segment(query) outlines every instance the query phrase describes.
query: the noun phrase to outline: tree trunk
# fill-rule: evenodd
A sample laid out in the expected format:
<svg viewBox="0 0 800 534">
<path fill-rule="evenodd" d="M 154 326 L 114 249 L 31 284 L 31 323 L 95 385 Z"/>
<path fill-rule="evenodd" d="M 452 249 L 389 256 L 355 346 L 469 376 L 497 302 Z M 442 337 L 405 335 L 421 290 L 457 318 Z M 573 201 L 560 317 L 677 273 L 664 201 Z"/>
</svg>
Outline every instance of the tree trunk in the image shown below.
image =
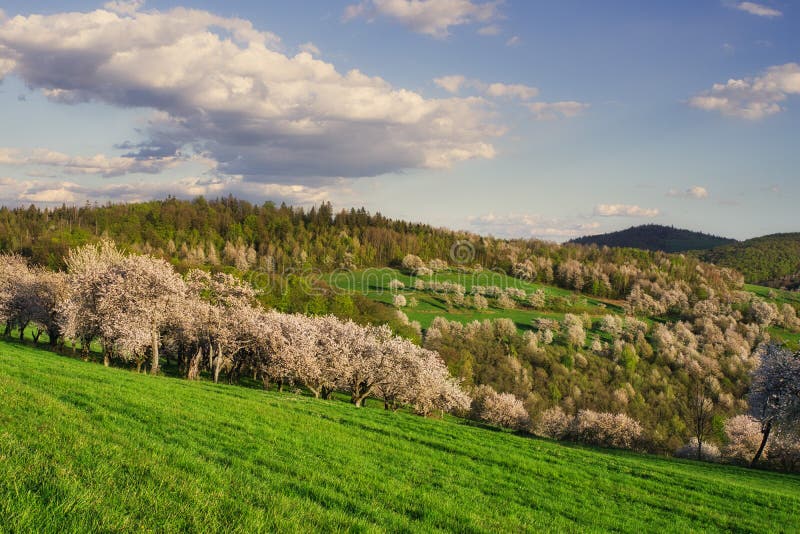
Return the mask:
<svg viewBox="0 0 800 534">
<path fill-rule="evenodd" d="M 159 335 L 157 330 L 153 329 L 151 332 L 152 354 L 152 359 L 151 374 L 155 375 L 158 374 L 159 368 Z"/>
<path fill-rule="evenodd" d="M 110 358 L 108 353 L 106 352 L 108 351 L 104 351 L 103 354 L 103 363 L 105 367 L 109 367 L 110 365 Z"/>
<path fill-rule="evenodd" d="M 218 384 L 219 376 L 221 371 L 222 361 L 222 353 L 219 349 L 216 357 L 215 357 L 213 369 L 213 381 Z"/>
<path fill-rule="evenodd" d="M 264 390 L 269 390 L 270 384 L 270 382 L 269 377 L 267 373 L 262 373 L 262 377 L 261 375 Z"/>
<path fill-rule="evenodd" d="M 698 439 L 697 458 L 698 461 L 702 460 L 702 444 L 703 442 L 699 439 Z"/>
<path fill-rule="evenodd" d="M 772 424 L 770 420 L 767 424 L 763 432 L 763 438 L 759 448 L 750 465 L 752 468 L 756 465 L 762 454 L 765 448 L 768 439 L 770 434 Z"/>
<path fill-rule="evenodd" d="M 363 401 L 368 397 L 372 390 L 372 386 L 366 386 L 362 383 L 355 386 L 351 395 L 351 403 L 356 407 L 362 407 Z"/>
<path fill-rule="evenodd" d="M 43 332 L 39 329 L 36 329 L 32 334 L 33 340 L 35 345 L 38 344 L 38 341 L 42 333 Z"/>
<path fill-rule="evenodd" d="M 199 377 L 199 368 L 200 362 L 202 358 L 202 349 L 200 346 L 195 356 L 191 358 L 188 365 L 187 378 L 189 380 L 197 380 Z"/>
<path fill-rule="evenodd" d="M 141 368 L 143 363 L 141 360 L 137 360 L 136 364 L 137 364 L 136 368 L 137 374 L 141 373 Z"/>
</svg>

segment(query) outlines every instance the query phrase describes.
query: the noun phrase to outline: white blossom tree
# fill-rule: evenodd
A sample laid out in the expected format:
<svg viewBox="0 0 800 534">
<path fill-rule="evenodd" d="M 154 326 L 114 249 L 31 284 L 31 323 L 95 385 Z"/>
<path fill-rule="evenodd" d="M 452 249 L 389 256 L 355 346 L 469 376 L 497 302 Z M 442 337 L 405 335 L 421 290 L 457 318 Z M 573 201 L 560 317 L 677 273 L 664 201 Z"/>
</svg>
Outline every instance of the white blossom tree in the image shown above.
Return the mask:
<svg viewBox="0 0 800 534">
<path fill-rule="evenodd" d="M 800 357 L 785 348 L 773 344 L 763 348 L 760 353 L 758 367 L 754 370 L 748 400 L 751 416 L 761 423 L 762 441 L 751 463 L 755 466 L 765 449 L 773 429 L 789 429 L 800 423 Z"/>
</svg>

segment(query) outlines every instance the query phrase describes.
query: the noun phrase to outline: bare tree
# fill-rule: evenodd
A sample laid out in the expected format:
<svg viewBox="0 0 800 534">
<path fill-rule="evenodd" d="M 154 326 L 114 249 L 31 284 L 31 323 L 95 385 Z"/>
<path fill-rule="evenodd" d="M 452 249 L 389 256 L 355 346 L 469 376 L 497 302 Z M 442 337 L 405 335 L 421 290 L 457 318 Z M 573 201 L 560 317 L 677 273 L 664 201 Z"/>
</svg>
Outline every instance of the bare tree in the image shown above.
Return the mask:
<svg viewBox="0 0 800 534">
<path fill-rule="evenodd" d="M 714 412 L 714 405 L 711 399 L 707 394 L 707 389 L 703 376 L 692 373 L 690 376 L 690 383 L 687 388 L 686 397 L 681 405 L 685 420 L 689 429 L 697 443 L 697 448 L 696 455 L 698 460 L 702 459 L 703 444 L 712 431 L 712 420 Z"/>
</svg>

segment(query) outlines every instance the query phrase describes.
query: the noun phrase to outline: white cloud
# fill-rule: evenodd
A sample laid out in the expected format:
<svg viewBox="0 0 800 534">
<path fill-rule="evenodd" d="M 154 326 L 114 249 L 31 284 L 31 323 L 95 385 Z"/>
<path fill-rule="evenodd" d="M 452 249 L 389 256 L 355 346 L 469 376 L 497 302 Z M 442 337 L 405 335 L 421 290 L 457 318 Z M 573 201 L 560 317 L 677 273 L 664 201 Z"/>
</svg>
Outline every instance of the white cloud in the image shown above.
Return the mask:
<svg viewBox="0 0 800 534">
<path fill-rule="evenodd" d="M 556 218 L 550 218 L 534 214 L 511 214 L 497 215 L 493 213 L 480 216 L 470 217 L 468 221 L 471 227 L 478 233 L 510 238 L 518 237 L 543 239 L 561 241 L 584 235 L 588 232 L 599 228 L 600 224 L 594 221 L 568 220 Z"/>
<path fill-rule="evenodd" d="M 515 35 L 515 36 L 510 37 L 506 42 L 506 46 L 511 47 L 513 47 L 517 46 L 521 44 L 521 39 L 520 37 Z"/>
<path fill-rule="evenodd" d="M 312 42 L 308 42 L 301 44 L 298 48 L 301 52 L 305 52 L 314 56 L 319 56 L 321 53 L 320 49 Z"/>
<path fill-rule="evenodd" d="M 561 118 L 570 118 L 575 117 L 581 114 L 590 107 L 591 104 L 574 101 L 564 101 L 560 102 L 537 102 L 527 104 L 528 109 L 532 112 L 536 120 L 553 120 Z"/>
<path fill-rule="evenodd" d="M 477 34 L 484 36 L 491 36 L 498 35 L 502 31 L 500 27 L 495 24 L 485 26 L 477 30 Z"/>
<path fill-rule="evenodd" d="M 514 84 L 492 83 L 486 89 L 485 95 L 493 97 L 508 97 L 517 98 L 523 100 L 528 100 L 534 98 L 539 92 L 537 88 L 520 84 Z"/>
<path fill-rule="evenodd" d="M 772 18 L 782 16 L 782 12 L 776 9 L 761 4 L 745 1 L 747 2 L 741 2 L 735 5 L 735 9 L 742 11 L 758 16 Z"/>
<path fill-rule="evenodd" d="M 457 94 L 467 79 L 462 75 L 450 75 L 437 78 L 434 79 L 434 83 L 439 87 L 452 94 Z"/>
<path fill-rule="evenodd" d="M 693 186 L 683 191 L 674 189 L 673 189 L 668 192 L 668 196 L 680 198 L 703 199 L 707 198 L 709 194 L 708 190 L 704 187 L 700 186 Z"/>
<path fill-rule="evenodd" d="M 457 94 L 465 87 L 471 88 L 485 96 L 495 98 L 516 98 L 522 100 L 528 100 L 537 96 L 539 92 L 538 88 L 522 84 L 486 83 L 477 79 L 468 79 L 462 75 L 449 75 L 433 79 L 434 83 L 441 88 L 452 94 Z"/>
<path fill-rule="evenodd" d="M 652 218 L 658 216 L 660 212 L 656 209 L 642 208 L 637 205 L 617 204 L 598 204 L 593 211 L 596 216 L 609 217 L 639 217 Z"/>
<path fill-rule="evenodd" d="M 479 98 L 428 99 L 411 90 L 395 88 L 383 79 L 354 70 L 345 73 L 303 51 L 291 58 L 276 49 L 280 41 L 274 34 L 256 30 L 248 20 L 220 17 L 205 11 L 177 8 L 167 12 L 149 11 L 123 15 L 105 10 L 82 13 L 22 16 L 0 22 L 0 58 L 14 60 L 13 70 L 29 87 L 41 89 L 51 100 L 67 103 L 94 101 L 122 107 L 135 107 L 158 110 L 146 130 L 152 150 L 189 147 L 218 161 L 220 172 L 265 182 L 273 182 L 371 176 L 414 168 L 447 168 L 462 160 L 495 157 L 491 139 L 504 131 L 493 122 L 486 100 Z"/>
<path fill-rule="evenodd" d="M 708 111 L 717 111 L 725 115 L 753 120 L 760 119 L 780 112 L 784 109 L 780 104 L 790 95 L 800 94 L 800 66 L 795 62 L 770 67 L 759 77 L 740 79 L 729 79 L 725 84 L 714 84 L 710 90 L 691 98 L 689 102 L 689 106 Z"/>
<path fill-rule="evenodd" d="M 144 0 L 114 0 L 105 3 L 104 8 L 109 11 L 121 14 L 130 15 L 140 10 L 144 6 L 145 2 Z"/>
<path fill-rule="evenodd" d="M 450 27 L 480 23 L 487 24 L 500 17 L 498 8 L 502 1 L 477 2 L 472 0 L 365 0 L 357 4 L 347 5 L 343 15 L 344 22 L 357 18 L 366 18 L 369 22 L 381 16 L 392 19 L 416 32 L 439 38 L 448 37 Z"/>
<path fill-rule="evenodd" d="M 17 149 L 0 147 L 0 164 L 7 165 L 57 168 L 63 173 L 71 175 L 99 175 L 107 178 L 129 174 L 138 173 L 157 174 L 187 159 L 179 155 L 175 155 L 163 157 L 135 157 L 131 156 L 111 157 L 101 154 L 90 156 L 72 156 L 46 149 L 40 148 L 25 151 Z"/>
<path fill-rule="evenodd" d="M 193 198 L 200 195 L 210 198 L 225 196 L 229 194 L 259 202 L 270 200 L 277 202 L 286 202 L 293 205 L 312 205 L 330 199 L 331 191 L 346 187 L 347 183 L 337 183 L 336 188 L 316 187 L 294 184 L 262 183 L 246 182 L 239 176 L 213 177 L 188 177 L 170 182 L 156 181 L 144 181 L 95 185 L 86 185 L 70 181 L 54 180 L 25 180 L 19 181 L 12 178 L 0 178 L 0 202 L 11 205 L 28 203 L 47 204 L 78 204 L 88 201 L 136 202 L 155 199 L 164 199 L 168 194 L 180 198 Z"/>
</svg>

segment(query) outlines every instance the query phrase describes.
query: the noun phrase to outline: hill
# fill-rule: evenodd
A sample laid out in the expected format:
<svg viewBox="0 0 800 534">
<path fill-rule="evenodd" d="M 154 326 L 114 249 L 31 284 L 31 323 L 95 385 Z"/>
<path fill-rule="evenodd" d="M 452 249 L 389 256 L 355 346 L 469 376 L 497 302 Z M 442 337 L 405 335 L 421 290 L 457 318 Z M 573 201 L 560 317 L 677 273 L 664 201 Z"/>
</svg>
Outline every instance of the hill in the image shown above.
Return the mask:
<svg viewBox="0 0 800 534">
<path fill-rule="evenodd" d="M 786 475 L 559 444 L 466 424 L 457 419 L 434 420 L 367 407 L 359 410 L 344 402 L 316 400 L 299 395 L 142 375 L 66 358 L 32 348 L 0 342 L 0 387 L 4 400 L 0 413 L 0 515 L 10 531 L 218 531 L 233 532 L 335 530 L 450 531 L 473 532 L 538 530 L 693 531 L 777 532 L 799 522 L 800 478 Z"/>
<path fill-rule="evenodd" d="M 784 233 L 760 237 L 711 249 L 698 254 L 701 259 L 721 266 L 734 268 L 743 274 L 747 282 L 785 288 L 796 289 L 800 286 L 800 233 Z"/>
<path fill-rule="evenodd" d="M 698 232 L 660 225 L 651 224 L 638 226 L 615 232 L 581 237 L 569 242 L 586 245 L 594 244 L 600 246 L 636 248 L 647 250 L 654 250 L 672 253 L 708 249 L 719 246 L 735 243 L 735 240 Z"/>
</svg>

